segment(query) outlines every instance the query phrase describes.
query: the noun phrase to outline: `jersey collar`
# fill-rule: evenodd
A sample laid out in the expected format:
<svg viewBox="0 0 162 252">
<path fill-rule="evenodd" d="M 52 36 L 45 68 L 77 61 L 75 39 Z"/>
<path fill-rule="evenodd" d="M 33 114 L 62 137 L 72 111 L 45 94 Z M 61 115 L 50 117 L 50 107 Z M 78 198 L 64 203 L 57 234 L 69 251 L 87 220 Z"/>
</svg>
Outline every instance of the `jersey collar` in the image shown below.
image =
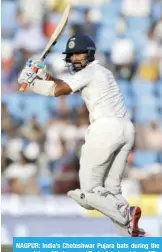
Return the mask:
<svg viewBox="0 0 162 252">
<path fill-rule="evenodd" d="M 94 61 L 89 63 L 88 66 L 91 66 L 99 63 L 99 61 L 98 60 L 94 60 Z"/>
</svg>

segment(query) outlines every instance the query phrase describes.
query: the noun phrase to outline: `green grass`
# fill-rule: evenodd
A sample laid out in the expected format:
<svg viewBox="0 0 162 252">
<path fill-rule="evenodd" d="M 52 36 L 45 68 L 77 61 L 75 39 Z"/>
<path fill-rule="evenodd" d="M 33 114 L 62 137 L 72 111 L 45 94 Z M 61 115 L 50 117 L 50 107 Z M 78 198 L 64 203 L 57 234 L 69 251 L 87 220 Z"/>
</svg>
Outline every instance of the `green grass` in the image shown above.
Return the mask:
<svg viewBox="0 0 162 252">
<path fill-rule="evenodd" d="M 1 245 L 1 252 L 12 252 L 12 245 Z"/>
</svg>

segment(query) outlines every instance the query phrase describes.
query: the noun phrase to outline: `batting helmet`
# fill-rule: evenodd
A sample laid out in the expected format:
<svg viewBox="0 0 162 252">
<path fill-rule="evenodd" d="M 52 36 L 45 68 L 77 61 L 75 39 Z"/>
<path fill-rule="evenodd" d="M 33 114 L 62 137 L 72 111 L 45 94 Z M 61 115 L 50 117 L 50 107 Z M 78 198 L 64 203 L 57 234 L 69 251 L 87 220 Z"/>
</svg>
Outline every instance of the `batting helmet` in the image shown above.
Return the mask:
<svg viewBox="0 0 162 252">
<path fill-rule="evenodd" d="M 62 53 L 64 54 L 68 54 L 83 53 L 87 53 L 91 51 L 91 52 L 95 53 L 96 49 L 95 43 L 93 41 L 89 36 L 82 34 L 78 34 L 76 35 L 75 35 L 70 38 L 69 39 L 66 46 L 66 50 Z"/>
</svg>

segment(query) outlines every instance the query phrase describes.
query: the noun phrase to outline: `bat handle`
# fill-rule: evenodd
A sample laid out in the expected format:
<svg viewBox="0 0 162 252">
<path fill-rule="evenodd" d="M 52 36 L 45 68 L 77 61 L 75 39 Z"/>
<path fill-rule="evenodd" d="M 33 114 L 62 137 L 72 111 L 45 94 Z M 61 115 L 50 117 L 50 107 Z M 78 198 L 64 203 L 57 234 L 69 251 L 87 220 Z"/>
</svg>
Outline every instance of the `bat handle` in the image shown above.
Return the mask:
<svg viewBox="0 0 162 252">
<path fill-rule="evenodd" d="M 29 84 L 25 82 L 23 83 L 22 84 L 19 90 L 20 92 L 24 92 L 28 85 Z M 33 67 L 32 71 L 36 73 L 38 72 L 39 68 L 35 67 Z"/>
<path fill-rule="evenodd" d="M 20 92 L 24 92 L 28 85 L 26 82 L 23 82 L 20 88 L 19 89 Z"/>
</svg>

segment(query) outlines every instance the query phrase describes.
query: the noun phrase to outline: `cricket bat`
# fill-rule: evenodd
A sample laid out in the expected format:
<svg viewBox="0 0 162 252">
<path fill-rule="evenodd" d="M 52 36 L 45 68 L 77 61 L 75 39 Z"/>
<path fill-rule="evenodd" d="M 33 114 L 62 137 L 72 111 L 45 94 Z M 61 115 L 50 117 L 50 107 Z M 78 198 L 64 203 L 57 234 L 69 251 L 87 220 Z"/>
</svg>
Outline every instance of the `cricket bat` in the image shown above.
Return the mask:
<svg viewBox="0 0 162 252">
<path fill-rule="evenodd" d="M 46 57 L 50 51 L 53 45 L 56 44 L 57 41 L 64 29 L 67 23 L 69 14 L 70 12 L 70 5 L 68 5 L 63 13 L 62 17 L 59 23 L 51 37 L 49 41 L 41 55 L 39 61 L 43 61 Z M 20 87 L 19 91 L 22 92 L 25 90 L 28 84 L 26 83 L 22 83 L 21 87 Z M 39 68 L 35 67 L 34 66 L 33 70 L 35 73 L 39 70 L 37 69 Z"/>
</svg>

